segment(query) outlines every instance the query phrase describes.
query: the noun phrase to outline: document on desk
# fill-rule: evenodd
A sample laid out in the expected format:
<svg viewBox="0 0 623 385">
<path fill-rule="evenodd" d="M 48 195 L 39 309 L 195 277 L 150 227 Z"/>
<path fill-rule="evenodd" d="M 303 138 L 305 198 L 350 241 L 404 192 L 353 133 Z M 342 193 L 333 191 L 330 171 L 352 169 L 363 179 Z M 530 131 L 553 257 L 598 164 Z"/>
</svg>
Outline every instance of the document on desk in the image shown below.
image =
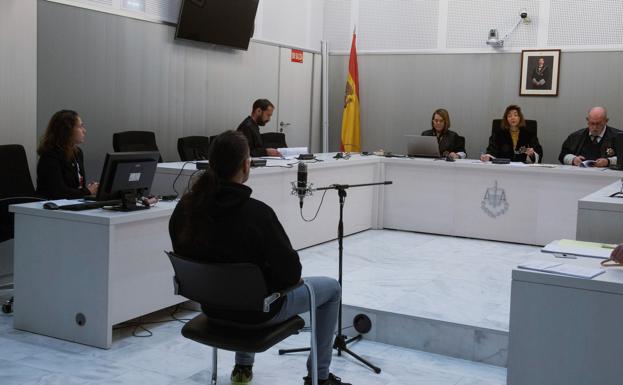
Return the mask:
<svg viewBox="0 0 623 385">
<path fill-rule="evenodd" d="M 578 241 L 574 240 L 564 239 L 553 241 L 546 245 L 541 250 L 540 252 L 566 255 L 587 257 L 604 259 L 608 259 L 613 249 L 616 245 L 591 242 Z"/>
<path fill-rule="evenodd" d="M 302 154 L 307 154 L 308 152 L 308 148 L 306 147 L 289 147 L 287 148 L 278 148 L 278 150 L 281 154 L 283 158 L 288 159 L 293 159 L 299 155 Z"/>
<path fill-rule="evenodd" d="M 605 270 L 601 268 L 596 268 L 580 266 L 572 264 L 567 264 L 558 262 L 544 261 L 531 261 L 518 265 L 518 268 L 523 269 L 561 275 L 587 279 L 591 279 L 605 272 Z"/>
</svg>

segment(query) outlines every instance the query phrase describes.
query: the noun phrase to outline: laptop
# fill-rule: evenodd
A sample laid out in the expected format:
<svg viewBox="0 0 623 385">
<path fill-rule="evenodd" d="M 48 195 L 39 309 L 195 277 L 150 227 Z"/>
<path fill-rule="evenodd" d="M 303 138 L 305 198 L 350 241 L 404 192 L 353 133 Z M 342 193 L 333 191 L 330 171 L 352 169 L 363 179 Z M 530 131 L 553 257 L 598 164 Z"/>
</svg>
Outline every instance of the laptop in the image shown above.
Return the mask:
<svg viewBox="0 0 623 385">
<path fill-rule="evenodd" d="M 439 147 L 436 136 L 407 135 L 405 137 L 407 144 L 407 155 L 411 157 L 440 158 Z"/>
</svg>

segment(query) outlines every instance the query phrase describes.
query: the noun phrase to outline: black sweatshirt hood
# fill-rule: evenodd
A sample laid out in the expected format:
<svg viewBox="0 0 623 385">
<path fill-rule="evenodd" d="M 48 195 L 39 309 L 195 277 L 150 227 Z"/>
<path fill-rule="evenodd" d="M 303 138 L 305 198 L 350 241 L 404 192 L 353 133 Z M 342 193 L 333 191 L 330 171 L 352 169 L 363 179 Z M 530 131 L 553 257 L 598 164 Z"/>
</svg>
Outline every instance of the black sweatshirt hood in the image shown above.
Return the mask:
<svg viewBox="0 0 623 385">
<path fill-rule="evenodd" d="M 214 217 L 230 214 L 232 210 L 236 209 L 247 203 L 250 198 L 252 191 L 252 189 L 245 185 L 237 183 L 225 181 L 220 181 L 218 190 L 216 194 L 210 210 L 212 212 Z"/>
</svg>

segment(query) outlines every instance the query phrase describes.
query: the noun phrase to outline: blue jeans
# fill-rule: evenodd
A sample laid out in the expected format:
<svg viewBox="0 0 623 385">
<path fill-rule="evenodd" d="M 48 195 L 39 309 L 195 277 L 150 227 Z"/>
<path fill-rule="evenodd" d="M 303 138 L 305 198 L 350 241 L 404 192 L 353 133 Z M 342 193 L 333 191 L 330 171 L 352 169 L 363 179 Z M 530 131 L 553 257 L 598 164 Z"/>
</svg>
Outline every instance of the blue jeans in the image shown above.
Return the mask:
<svg viewBox="0 0 623 385">
<path fill-rule="evenodd" d="M 332 348 L 337 319 L 339 302 L 341 297 L 341 287 L 335 279 L 327 277 L 308 277 L 304 279 L 311 284 L 315 292 L 316 302 L 316 335 L 317 347 L 318 379 L 324 379 L 328 378 L 332 354 Z M 268 323 L 280 323 L 296 315 L 309 311 L 310 304 L 308 292 L 306 286 L 300 286 L 286 295 L 282 308 Z M 254 353 L 236 352 L 235 363 L 241 365 L 253 365 L 254 359 Z M 309 357 L 307 363 L 308 372 L 312 371 Z"/>
</svg>

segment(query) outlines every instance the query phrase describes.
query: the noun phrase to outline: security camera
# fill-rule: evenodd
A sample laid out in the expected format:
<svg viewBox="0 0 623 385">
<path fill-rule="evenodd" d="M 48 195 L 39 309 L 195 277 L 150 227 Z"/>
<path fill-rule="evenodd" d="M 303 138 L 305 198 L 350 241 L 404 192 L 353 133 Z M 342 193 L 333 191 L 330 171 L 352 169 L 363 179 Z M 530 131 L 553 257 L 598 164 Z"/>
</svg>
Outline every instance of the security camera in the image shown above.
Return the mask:
<svg viewBox="0 0 623 385">
<path fill-rule="evenodd" d="M 526 19 L 528 16 L 527 12 L 521 12 L 520 16 L 522 19 Z"/>
</svg>

